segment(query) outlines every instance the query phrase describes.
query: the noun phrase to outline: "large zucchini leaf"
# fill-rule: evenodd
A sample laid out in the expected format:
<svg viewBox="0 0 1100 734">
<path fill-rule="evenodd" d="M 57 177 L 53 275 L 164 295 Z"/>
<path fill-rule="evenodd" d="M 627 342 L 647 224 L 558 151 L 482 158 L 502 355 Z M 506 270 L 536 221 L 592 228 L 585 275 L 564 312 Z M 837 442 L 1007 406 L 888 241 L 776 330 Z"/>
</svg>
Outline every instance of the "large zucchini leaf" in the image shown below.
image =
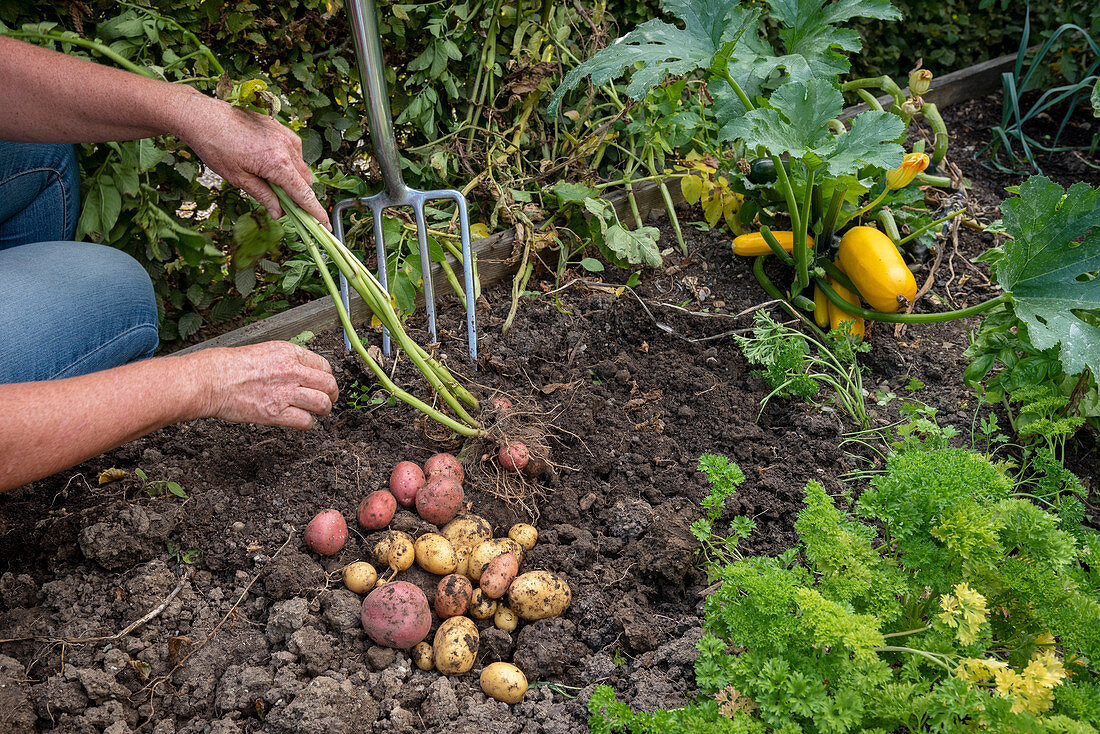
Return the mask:
<svg viewBox="0 0 1100 734">
<path fill-rule="evenodd" d="M 1100 302 L 1100 280 L 1095 277 L 1100 267 L 1100 190 L 1083 183 L 1074 184 L 1066 191 L 1047 178 L 1036 175 L 1019 187 L 1018 195 L 1002 204 L 1003 226 L 1012 239 L 1003 246 L 1004 254 L 995 265 L 996 279 L 1011 296 L 1016 315 L 1026 325 L 1032 345 L 1041 350 L 1060 345 L 1060 354 L 1066 374 L 1077 374 L 1087 367 L 1095 374 L 1100 373 L 1100 329 L 1093 325 Z"/>
</svg>

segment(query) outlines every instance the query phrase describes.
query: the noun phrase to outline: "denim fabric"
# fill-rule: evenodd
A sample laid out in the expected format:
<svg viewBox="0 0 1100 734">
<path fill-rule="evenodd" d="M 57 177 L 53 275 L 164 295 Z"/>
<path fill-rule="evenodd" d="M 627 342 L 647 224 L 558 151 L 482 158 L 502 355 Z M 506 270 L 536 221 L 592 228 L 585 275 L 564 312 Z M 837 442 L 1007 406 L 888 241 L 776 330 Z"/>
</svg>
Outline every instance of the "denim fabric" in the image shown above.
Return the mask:
<svg viewBox="0 0 1100 734">
<path fill-rule="evenodd" d="M 70 377 L 113 367 L 153 355 L 158 343 L 158 321 L 155 298 L 149 276 L 136 260 L 112 247 L 72 241 L 79 210 L 77 168 L 72 146 L 0 143 L 0 384 Z"/>
</svg>

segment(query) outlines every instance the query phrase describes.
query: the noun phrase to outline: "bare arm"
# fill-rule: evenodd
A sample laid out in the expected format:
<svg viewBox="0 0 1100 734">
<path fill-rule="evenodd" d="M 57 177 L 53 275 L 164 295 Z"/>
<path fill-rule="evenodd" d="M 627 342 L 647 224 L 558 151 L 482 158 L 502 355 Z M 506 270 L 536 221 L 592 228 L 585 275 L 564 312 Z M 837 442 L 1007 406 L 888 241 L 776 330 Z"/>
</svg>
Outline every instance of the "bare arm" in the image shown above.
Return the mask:
<svg viewBox="0 0 1100 734">
<path fill-rule="evenodd" d="M 59 143 L 102 142 L 174 134 L 190 146 L 211 169 L 258 200 L 277 218 L 282 212 L 266 180 L 280 184 L 297 203 L 327 226 L 329 218 L 310 188 L 312 176 L 302 157 L 300 137 L 270 117 L 245 111 L 204 95 L 189 86 L 158 81 L 0 36 L 0 139 L 16 142 Z"/>
<path fill-rule="evenodd" d="M 284 341 L 230 349 L 210 349 L 183 356 L 157 358 L 82 376 L 54 381 L 0 385 L 0 492 L 61 470 L 172 423 L 204 417 L 217 417 L 231 421 L 310 428 L 314 415 L 327 415 L 339 393 L 328 362 L 317 354 Z"/>
</svg>

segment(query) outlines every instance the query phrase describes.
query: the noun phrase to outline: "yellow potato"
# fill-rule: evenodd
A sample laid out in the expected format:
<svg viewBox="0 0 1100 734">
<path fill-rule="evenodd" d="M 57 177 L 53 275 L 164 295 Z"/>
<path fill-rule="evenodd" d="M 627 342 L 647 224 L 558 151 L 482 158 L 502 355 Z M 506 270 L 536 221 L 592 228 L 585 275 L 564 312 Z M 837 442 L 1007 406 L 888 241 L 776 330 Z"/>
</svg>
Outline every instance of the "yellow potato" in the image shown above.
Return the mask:
<svg viewBox="0 0 1100 734">
<path fill-rule="evenodd" d="M 444 620 L 437 631 L 433 643 L 436 669 L 447 676 L 460 675 L 470 670 L 474 663 L 479 643 L 479 636 L 477 628 L 473 621 L 466 617 L 458 616 Z"/>
<path fill-rule="evenodd" d="M 492 532 L 491 527 L 485 519 L 479 516 L 471 514 L 466 514 L 455 518 L 444 526 L 441 531 L 442 535 L 450 541 L 456 550 L 463 547 L 473 548 L 482 542 L 492 538 Z"/>
<path fill-rule="evenodd" d="M 498 605 L 497 601 L 489 597 L 479 588 L 473 590 L 471 601 L 468 606 L 469 613 L 474 619 L 483 620 L 488 619 L 494 616 L 497 610 Z"/>
<path fill-rule="evenodd" d="M 431 644 L 422 641 L 413 647 L 410 653 L 413 660 L 416 665 L 420 670 L 427 671 L 431 670 L 434 666 L 434 652 Z"/>
<path fill-rule="evenodd" d="M 455 551 L 451 543 L 443 536 L 433 533 L 428 533 L 418 538 L 414 545 L 416 563 L 427 572 L 439 575 L 446 575 L 454 572 L 458 562 Z"/>
<path fill-rule="evenodd" d="M 522 671 L 514 665 L 503 662 L 494 662 L 484 668 L 480 676 L 480 685 L 485 694 L 499 701 L 509 704 L 515 704 L 522 700 L 528 687 L 527 679 Z"/>
<path fill-rule="evenodd" d="M 408 534 L 401 531 L 388 531 L 382 539 L 375 545 L 374 552 L 380 563 L 396 571 L 404 571 L 411 567 L 416 556 L 412 539 Z"/>
<path fill-rule="evenodd" d="M 520 618 L 530 621 L 559 616 L 564 612 L 571 602 L 571 592 L 567 583 L 559 575 L 543 570 L 524 573 L 515 578 L 508 591 L 508 603 L 511 608 Z"/>
<path fill-rule="evenodd" d="M 461 546 L 455 548 L 456 557 L 457 561 L 454 573 L 467 577 L 469 558 L 471 550 L 468 546 Z"/>
<path fill-rule="evenodd" d="M 364 594 L 375 586 L 375 583 L 378 577 L 375 569 L 371 564 L 361 561 L 357 561 L 345 567 L 343 574 L 343 579 L 346 586 L 349 590 L 359 594 Z"/>
<path fill-rule="evenodd" d="M 498 608 L 494 616 L 494 625 L 498 628 L 508 632 L 514 631 L 518 624 L 518 618 L 514 611 L 509 608 L 498 603 Z"/>
<path fill-rule="evenodd" d="M 508 537 L 519 543 L 525 550 L 529 550 L 533 549 L 537 542 L 538 536 L 538 531 L 534 526 L 524 523 L 518 523 L 511 528 L 508 533 Z"/>
<path fill-rule="evenodd" d="M 495 557 L 510 552 L 516 556 L 517 564 L 522 564 L 524 549 L 518 542 L 509 538 L 498 538 L 484 541 L 474 548 L 470 556 L 467 572 L 468 577 L 475 582 L 480 581 L 481 576 L 488 565 Z"/>
</svg>

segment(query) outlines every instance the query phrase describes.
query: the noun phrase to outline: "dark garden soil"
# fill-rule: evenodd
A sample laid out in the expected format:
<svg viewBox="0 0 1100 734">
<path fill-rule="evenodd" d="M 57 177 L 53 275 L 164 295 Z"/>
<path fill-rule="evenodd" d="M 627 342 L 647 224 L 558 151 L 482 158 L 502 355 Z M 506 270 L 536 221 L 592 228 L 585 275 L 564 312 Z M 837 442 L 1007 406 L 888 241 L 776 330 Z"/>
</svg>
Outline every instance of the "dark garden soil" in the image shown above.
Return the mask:
<svg viewBox="0 0 1100 734">
<path fill-rule="evenodd" d="M 495 475 L 472 458 L 466 484 L 466 500 L 503 535 L 514 521 L 535 521 L 542 536 L 523 566 L 560 572 L 573 587 L 573 602 L 564 617 L 525 624 L 511 635 L 483 622 L 478 666 L 456 679 L 417 670 L 406 653 L 372 645 L 359 624 L 360 598 L 343 587 L 337 569 L 369 554 L 375 536 L 353 531 L 344 552 L 325 560 L 307 552 L 300 532 L 316 511 L 333 506 L 352 519 L 359 499 L 385 484 L 393 464 L 455 447 L 426 439 L 404 405 L 351 408 L 348 400 L 372 381 L 331 332 L 310 344 L 333 362 L 343 394 L 333 413 L 308 433 L 201 421 L 175 426 L 0 498 L 0 638 L 0 681 L 0 731 L 123 732 L 405 732 L 571 734 L 586 729 L 586 701 L 595 683 L 610 683 L 624 700 L 644 709 L 681 705 L 693 689 L 694 646 L 701 633 L 704 578 L 689 525 L 698 517 L 706 483 L 696 467 L 701 452 L 726 453 L 740 464 L 747 478 L 728 509 L 754 517 L 758 526 L 744 550 L 770 554 L 790 547 L 804 486 L 812 478 L 839 494 L 842 474 L 861 465 L 839 443 L 855 424 L 831 407 L 774 399 L 757 419 L 764 387 L 726 333 L 747 328 L 752 317 L 735 315 L 765 300 L 745 261 L 731 258 L 728 237 L 684 226 L 692 248 L 688 259 L 673 253 L 632 292 L 574 282 L 552 293 L 552 283 L 534 282 L 507 337 L 499 335 L 510 301 L 507 287 L 489 291 L 480 319 L 482 360 L 476 373 L 464 367 L 461 335 L 445 339 L 445 356 L 486 397 L 499 390 L 532 405 L 549 425 L 556 474 L 531 501 L 538 518 L 492 495 Z M 904 394 L 911 377 L 927 384 L 915 397 L 937 408 L 941 421 L 968 429 L 978 404 L 961 382 L 967 323 L 947 323 L 896 331 L 881 323 L 869 329 L 866 388 Z M 946 111 L 955 155 L 987 222 L 1006 185 L 1022 179 L 988 172 L 969 158 L 1001 108 L 995 98 Z M 939 302 L 967 307 L 991 295 L 984 272 L 967 261 L 993 243 L 989 236 L 961 227 L 956 248 L 949 239 L 931 292 Z M 508 707 L 481 694 L 476 676 L 483 662 L 514 661 L 535 685 L 522 703 Z M 1090 488 L 1100 466 L 1094 435 L 1086 428 L 1070 448 L 1070 464 Z M 151 497 L 133 477 L 139 467 L 153 480 L 177 480 L 189 498 Z M 1053 163 L 1047 173 L 1063 184 L 1099 177 L 1070 159 Z M 109 466 L 125 469 L 128 478 L 99 487 L 95 478 Z M 412 569 L 402 576 L 434 592 L 434 577 Z M 895 417 L 897 401 L 881 409 L 870 402 L 878 426 Z M 417 532 L 426 524 L 404 511 L 394 525 Z M 442 321 L 452 335 L 463 333 L 453 304 Z M 415 384 L 404 362 L 395 369 L 399 383 Z M 918 308 L 938 308 L 928 296 Z M 916 273 L 920 285 L 932 265 Z"/>
</svg>

